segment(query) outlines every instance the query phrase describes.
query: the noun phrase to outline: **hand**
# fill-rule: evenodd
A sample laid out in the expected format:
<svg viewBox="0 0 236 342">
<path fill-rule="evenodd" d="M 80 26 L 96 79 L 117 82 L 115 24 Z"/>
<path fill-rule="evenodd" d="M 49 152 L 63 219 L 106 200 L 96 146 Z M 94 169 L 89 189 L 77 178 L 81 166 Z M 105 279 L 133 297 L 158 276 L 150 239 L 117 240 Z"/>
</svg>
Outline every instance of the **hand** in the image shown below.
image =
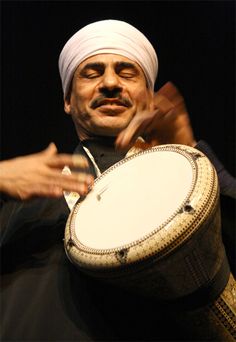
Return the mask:
<svg viewBox="0 0 236 342">
<path fill-rule="evenodd" d="M 88 162 L 83 156 L 74 156 L 67 154 L 58 154 L 57 149 L 54 143 L 51 143 L 44 151 L 34 154 L 20 157 L 0 162 L 0 190 L 12 196 L 23 200 L 28 199 L 34 196 L 59 197 L 63 195 L 63 191 L 72 191 L 77 192 L 81 195 L 85 195 L 87 193 L 89 185 L 93 184 L 93 177 L 85 172 L 88 167 Z M 62 174 L 62 170 L 65 165 L 72 167 L 78 167 L 83 171 L 78 173 L 73 172 L 69 175 Z"/>
<path fill-rule="evenodd" d="M 163 144 L 182 144 L 191 146 L 195 146 L 196 142 L 193 133 L 188 113 L 182 96 L 176 87 L 170 82 L 168 82 L 154 95 L 153 100 L 148 110 L 142 111 L 137 113 L 126 128 L 118 136 L 116 142 L 117 149 L 125 149 L 131 147 L 139 136 L 142 136 L 145 140 L 145 147 L 151 147 Z"/>
</svg>

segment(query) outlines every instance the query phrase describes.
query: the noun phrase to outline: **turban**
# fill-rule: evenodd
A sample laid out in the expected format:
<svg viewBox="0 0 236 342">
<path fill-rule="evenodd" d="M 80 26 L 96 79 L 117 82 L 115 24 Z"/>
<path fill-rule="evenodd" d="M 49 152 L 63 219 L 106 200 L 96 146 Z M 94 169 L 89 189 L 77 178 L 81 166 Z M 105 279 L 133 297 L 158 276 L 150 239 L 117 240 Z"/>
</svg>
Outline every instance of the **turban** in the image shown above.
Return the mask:
<svg viewBox="0 0 236 342">
<path fill-rule="evenodd" d="M 67 96 L 74 73 L 81 62 L 90 57 L 95 55 L 107 53 L 121 55 L 139 64 L 143 71 L 150 89 L 154 89 L 154 85 L 157 74 L 158 62 L 156 53 L 153 47 L 147 38 L 137 29 L 131 25 L 123 21 L 115 20 L 101 20 L 87 25 L 74 34 L 67 42 L 64 46 L 59 57 L 59 70 L 61 78 L 64 95 L 64 99 Z"/>
</svg>

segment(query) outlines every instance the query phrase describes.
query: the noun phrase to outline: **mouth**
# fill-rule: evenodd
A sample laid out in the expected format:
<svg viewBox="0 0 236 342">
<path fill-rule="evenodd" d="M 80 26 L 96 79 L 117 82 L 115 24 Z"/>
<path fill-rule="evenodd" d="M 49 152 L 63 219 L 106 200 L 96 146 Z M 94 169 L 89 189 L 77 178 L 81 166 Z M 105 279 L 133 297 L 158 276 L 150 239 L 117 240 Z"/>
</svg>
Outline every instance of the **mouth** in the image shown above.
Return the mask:
<svg viewBox="0 0 236 342">
<path fill-rule="evenodd" d="M 95 109 L 99 107 L 110 108 L 120 107 L 124 107 L 128 108 L 132 106 L 131 102 L 127 99 L 114 99 L 108 98 L 110 99 L 100 99 L 94 100 L 91 106 L 92 109 Z"/>
</svg>

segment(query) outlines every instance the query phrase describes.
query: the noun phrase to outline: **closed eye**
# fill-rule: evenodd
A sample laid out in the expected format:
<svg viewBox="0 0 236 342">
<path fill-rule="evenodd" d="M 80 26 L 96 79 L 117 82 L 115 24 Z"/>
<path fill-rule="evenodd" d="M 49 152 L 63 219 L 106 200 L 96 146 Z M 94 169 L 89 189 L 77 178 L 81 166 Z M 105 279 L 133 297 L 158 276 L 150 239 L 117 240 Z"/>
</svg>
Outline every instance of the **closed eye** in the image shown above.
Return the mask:
<svg viewBox="0 0 236 342">
<path fill-rule="evenodd" d="M 96 78 L 101 76 L 101 73 L 100 73 L 96 71 L 88 71 L 82 74 L 83 77 L 91 79 Z"/>
<path fill-rule="evenodd" d="M 92 79 L 100 76 L 103 75 L 105 67 L 103 63 L 88 63 L 88 64 L 84 66 L 84 67 L 80 72 L 80 76 L 86 78 Z"/>
<path fill-rule="evenodd" d="M 131 78 L 136 76 L 136 73 L 133 72 L 128 70 L 129 71 L 125 70 L 122 70 L 119 74 L 120 77 L 125 78 Z"/>
<path fill-rule="evenodd" d="M 139 71 L 135 65 L 136 64 L 134 64 L 127 62 L 118 62 L 116 65 L 116 72 L 120 77 L 124 78 L 128 78 L 137 77 L 135 76 L 139 75 Z"/>
</svg>

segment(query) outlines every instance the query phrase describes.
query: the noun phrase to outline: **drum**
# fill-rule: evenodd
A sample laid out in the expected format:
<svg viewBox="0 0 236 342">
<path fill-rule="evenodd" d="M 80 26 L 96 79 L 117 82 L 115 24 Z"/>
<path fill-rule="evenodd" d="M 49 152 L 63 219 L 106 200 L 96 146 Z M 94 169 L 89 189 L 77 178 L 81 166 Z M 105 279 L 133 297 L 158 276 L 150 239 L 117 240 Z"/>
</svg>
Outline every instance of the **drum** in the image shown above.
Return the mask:
<svg viewBox="0 0 236 342">
<path fill-rule="evenodd" d="M 193 310 L 210 305 L 215 302 L 228 286 L 230 272 L 221 237 L 221 227 L 219 193 L 217 176 L 214 168 L 206 156 L 196 149 L 182 145 L 161 145 L 135 154 L 122 160 L 111 167 L 95 180 L 94 186 L 85 198 L 80 198 L 74 207 L 68 219 L 65 231 L 65 248 L 68 258 L 81 270 L 90 275 L 117 285 L 144 296 L 151 296 L 157 300 L 182 310 Z M 218 312 L 226 311 L 230 328 L 221 336 L 231 336 L 235 328 L 233 321 L 235 319 L 234 304 L 230 304 L 222 297 L 227 309 L 217 308 Z"/>
</svg>

